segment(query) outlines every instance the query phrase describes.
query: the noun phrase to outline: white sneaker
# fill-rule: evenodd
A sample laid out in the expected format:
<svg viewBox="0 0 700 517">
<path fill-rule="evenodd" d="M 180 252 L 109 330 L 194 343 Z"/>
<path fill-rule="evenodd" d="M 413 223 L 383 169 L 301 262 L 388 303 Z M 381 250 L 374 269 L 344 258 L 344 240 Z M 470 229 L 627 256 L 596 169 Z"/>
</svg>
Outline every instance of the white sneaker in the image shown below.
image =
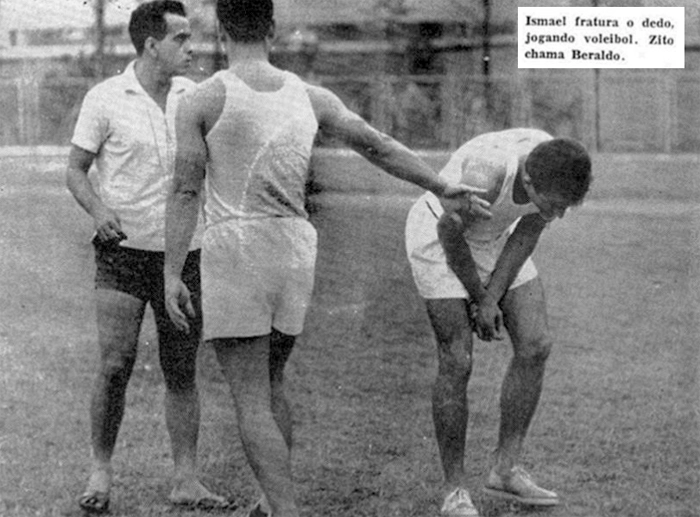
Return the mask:
<svg viewBox="0 0 700 517">
<path fill-rule="evenodd" d="M 488 481 L 484 489 L 485 493 L 491 496 L 520 503 L 525 505 L 538 506 L 554 506 L 560 503 L 559 497 L 555 492 L 544 489 L 540 487 L 532 480 L 530 476 L 522 467 L 516 466 L 505 476 L 501 476 L 492 470 L 489 476 Z"/>
<path fill-rule="evenodd" d="M 265 496 L 262 496 L 249 512 L 246 517 L 271 517 L 271 512 Z"/>
<path fill-rule="evenodd" d="M 448 517 L 479 517 L 479 514 L 472 501 L 469 492 L 463 488 L 457 488 L 447 496 L 441 509 L 441 515 Z"/>
</svg>

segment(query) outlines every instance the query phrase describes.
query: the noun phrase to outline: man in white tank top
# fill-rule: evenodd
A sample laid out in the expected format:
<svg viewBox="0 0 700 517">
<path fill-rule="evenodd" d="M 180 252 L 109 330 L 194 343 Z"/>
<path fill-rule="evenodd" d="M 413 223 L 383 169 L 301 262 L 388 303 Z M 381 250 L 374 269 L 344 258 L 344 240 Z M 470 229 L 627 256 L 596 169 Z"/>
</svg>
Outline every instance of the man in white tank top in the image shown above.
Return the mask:
<svg viewBox="0 0 700 517">
<path fill-rule="evenodd" d="M 272 0 L 217 0 L 217 18 L 223 28 L 229 67 L 204 82 L 182 104 L 178 114 L 176 169 L 166 215 L 166 263 L 164 276 L 168 311 L 178 328 L 189 328 L 191 313 L 189 293 L 180 278 L 186 250 L 195 226 L 197 208 L 205 197 L 206 228 L 202 250 L 202 288 L 205 338 L 211 340 L 235 400 L 241 437 L 265 497 L 250 511 L 251 516 L 297 517 L 299 513 L 293 495 L 290 460 L 292 434 L 290 410 L 283 389 L 284 368 L 302 327 L 312 291 L 316 253 L 316 232 L 309 222 L 303 204 L 312 146 L 318 130 L 329 133 L 387 172 L 431 191 L 447 207 L 464 209 L 475 216 L 488 217 L 488 203 L 472 194 L 477 190 L 440 178 L 418 157 L 396 141 L 379 132 L 351 111 L 329 90 L 304 83 L 299 77 L 272 66 L 267 59 L 274 28 Z"/>
<path fill-rule="evenodd" d="M 502 330 L 508 331 L 514 353 L 503 382 L 500 401 L 501 417 L 498 444 L 493 456 L 493 465 L 484 490 L 489 495 L 530 505 L 551 506 L 559 503 L 558 494 L 539 487 L 518 464 L 524 439 L 540 396 L 545 366 L 551 345 L 547 323 L 543 287 L 530 257 L 542 232 L 549 222 L 564 215 L 567 209 L 582 202 L 591 182 L 591 163 L 587 151 L 578 143 L 568 139 L 555 139 L 542 131 L 530 129 L 514 129 L 482 135 L 472 139 L 455 152 L 441 173 L 446 179 L 483 188 L 492 213 L 490 220 L 478 219 L 460 210 L 445 210 L 429 192 L 418 199 L 407 216 L 406 247 L 414 278 L 420 295 L 424 298 L 437 341 L 439 369 L 433 392 L 433 416 L 446 486 L 442 515 L 478 517 L 467 487 L 463 461 L 468 416 L 467 387 L 472 367 L 473 332 L 484 341 L 502 339 Z"/>
</svg>

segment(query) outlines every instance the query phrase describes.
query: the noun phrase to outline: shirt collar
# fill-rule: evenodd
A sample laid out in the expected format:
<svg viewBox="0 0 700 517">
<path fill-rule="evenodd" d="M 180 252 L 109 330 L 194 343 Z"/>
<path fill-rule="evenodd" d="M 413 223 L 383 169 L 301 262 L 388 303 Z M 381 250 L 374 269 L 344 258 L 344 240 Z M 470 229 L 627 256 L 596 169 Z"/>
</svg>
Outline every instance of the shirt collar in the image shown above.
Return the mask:
<svg viewBox="0 0 700 517">
<path fill-rule="evenodd" d="M 124 90 L 127 92 L 148 95 L 136 76 L 135 67 L 136 60 L 131 60 L 121 74 L 124 81 Z M 172 78 L 171 88 L 168 94 L 176 93 L 178 94 L 183 92 L 186 88 L 184 81 L 179 80 L 179 75 Z"/>
<path fill-rule="evenodd" d="M 138 80 L 135 73 L 135 60 L 130 62 L 125 69 L 122 74 L 122 78 L 124 83 L 124 90 L 127 92 L 141 94 L 147 94 L 147 93 L 142 86 Z"/>
</svg>

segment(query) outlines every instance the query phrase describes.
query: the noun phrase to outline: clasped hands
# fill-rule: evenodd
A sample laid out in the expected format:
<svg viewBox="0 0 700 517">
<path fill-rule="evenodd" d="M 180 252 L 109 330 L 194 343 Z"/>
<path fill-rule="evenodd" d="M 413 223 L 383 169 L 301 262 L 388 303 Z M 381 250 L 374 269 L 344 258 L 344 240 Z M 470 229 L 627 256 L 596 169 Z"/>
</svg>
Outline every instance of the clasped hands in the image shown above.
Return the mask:
<svg viewBox="0 0 700 517">
<path fill-rule="evenodd" d="M 480 301 L 470 300 L 468 302 L 469 319 L 472 325 L 473 330 L 482 341 L 499 341 L 503 339 L 502 331 L 503 327 L 503 315 L 496 299 L 491 295 L 487 293 Z"/>
</svg>

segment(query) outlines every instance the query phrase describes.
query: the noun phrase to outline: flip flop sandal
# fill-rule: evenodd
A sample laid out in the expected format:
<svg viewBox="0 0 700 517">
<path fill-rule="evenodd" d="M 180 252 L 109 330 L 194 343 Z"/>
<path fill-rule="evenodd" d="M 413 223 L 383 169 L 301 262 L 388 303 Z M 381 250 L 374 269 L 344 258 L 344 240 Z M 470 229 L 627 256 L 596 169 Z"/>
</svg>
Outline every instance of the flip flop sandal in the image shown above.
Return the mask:
<svg viewBox="0 0 700 517">
<path fill-rule="evenodd" d="M 87 492 L 82 495 L 79 500 L 79 507 L 85 512 L 91 514 L 105 514 L 109 512 L 109 505 L 110 501 L 108 492 L 93 491 L 91 492 Z"/>
</svg>

